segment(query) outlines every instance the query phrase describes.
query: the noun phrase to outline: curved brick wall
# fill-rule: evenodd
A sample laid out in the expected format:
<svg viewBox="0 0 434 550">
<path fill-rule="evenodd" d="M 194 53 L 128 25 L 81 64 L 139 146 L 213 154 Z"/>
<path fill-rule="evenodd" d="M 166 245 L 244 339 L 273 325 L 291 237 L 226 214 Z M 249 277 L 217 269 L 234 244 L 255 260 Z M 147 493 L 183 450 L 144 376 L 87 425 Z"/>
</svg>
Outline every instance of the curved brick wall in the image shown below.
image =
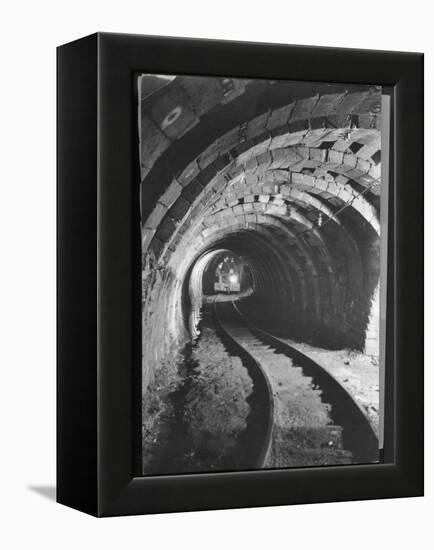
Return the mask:
<svg viewBox="0 0 434 550">
<path fill-rule="evenodd" d="M 156 365 L 189 336 L 186 315 L 189 286 L 203 284 L 197 278 L 214 256 L 211 252 L 224 249 L 246 257 L 252 276 L 255 293 L 249 298 L 251 311 L 260 312 L 260 321 L 265 324 L 277 324 L 293 336 L 327 347 L 350 347 L 377 354 L 373 346 L 378 329 L 377 319 L 379 271 L 379 199 L 381 166 L 380 117 L 380 91 L 353 88 L 344 93 L 329 85 L 321 85 L 324 93 L 306 97 L 309 88 L 302 84 L 271 95 L 272 82 L 236 81 L 231 87 L 229 79 L 201 79 L 201 94 L 188 77 L 177 77 L 151 96 L 144 94 L 141 125 L 144 305 L 144 384 L 148 382 Z M 199 258 L 202 268 L 194 269 Z"/>
</svg>

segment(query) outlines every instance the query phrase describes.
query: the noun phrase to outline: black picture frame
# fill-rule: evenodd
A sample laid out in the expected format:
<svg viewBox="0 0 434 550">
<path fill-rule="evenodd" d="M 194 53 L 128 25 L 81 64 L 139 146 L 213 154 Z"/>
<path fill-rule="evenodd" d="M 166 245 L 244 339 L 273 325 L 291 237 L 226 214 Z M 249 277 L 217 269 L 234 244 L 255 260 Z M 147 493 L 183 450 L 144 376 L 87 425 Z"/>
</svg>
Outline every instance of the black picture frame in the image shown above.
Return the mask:
<svg viewBox="0 0 434 550">
<path fill-rule="evenodd" d="M 98 33 L 57 48 L 58 150 L 57 193 L 58 225 L 57 448 L 57 502 L 97 516 L 106 516 L 418 496 L 423 494 L 423 54 L 360 50 Z M 390 221 L 388 235 L 387 369 L 384 462 L 379 464 L 143 477 L 135 476 L 136 414 L 141 398 L 137 382 L 140 360 L 140 249 L 139 186 L 135 184 L 136 147 L 133 75 L 138 71 L 173 74 L 225 76 L 381 85 L 390 93 L 393 106 L 389 202 Z"/>
</svg>

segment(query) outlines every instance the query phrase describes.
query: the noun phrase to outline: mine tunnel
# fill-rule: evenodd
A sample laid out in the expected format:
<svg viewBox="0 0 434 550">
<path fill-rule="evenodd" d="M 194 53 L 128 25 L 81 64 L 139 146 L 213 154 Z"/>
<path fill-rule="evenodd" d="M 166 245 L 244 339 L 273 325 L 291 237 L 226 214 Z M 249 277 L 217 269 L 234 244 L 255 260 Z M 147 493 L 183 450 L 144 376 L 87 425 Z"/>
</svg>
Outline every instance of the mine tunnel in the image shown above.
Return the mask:
<svg viewBox="0 0 434 550">
<path fill-rule="evenodd" d="M 240 288 L 232 293 L 251 322 L 270 333 L 330 350 L 349 348 L 378 358 L 380 251 L 381 91 L 376 87 L 220 78 L 148 76 L 139 79 L 141 185 L 143 310 L 143 391 L 153 382 L 156 371 L 187 342 L 196 336 L 202 301 L 225 291 L 216 287 L 219 265 L 231 257 L 237 266 Z"/>
</svg>

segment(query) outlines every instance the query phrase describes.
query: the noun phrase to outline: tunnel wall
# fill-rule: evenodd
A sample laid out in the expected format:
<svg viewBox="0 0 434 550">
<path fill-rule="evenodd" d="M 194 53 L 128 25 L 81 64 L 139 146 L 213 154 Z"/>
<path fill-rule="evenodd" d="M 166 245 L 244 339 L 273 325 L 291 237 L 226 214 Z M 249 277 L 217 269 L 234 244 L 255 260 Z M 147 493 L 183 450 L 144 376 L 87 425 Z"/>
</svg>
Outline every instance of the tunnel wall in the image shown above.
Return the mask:
<svg viewBox="0 0 434 550">
<path fill-rule="evenodd" d="M 377 359 L 378 361 L 380 350 L 380 285 L 377 285 L 371 301 L 371 307 L 369 313 L 369 318 L 366 330 L 366 336 L 364 344 L 364 353 Z"/>
<path fill-rule="evenodd" d="M 201 79 L 201 94 L 193 94 L 194 87 L 186 76 L 176 79 L 142 104 L 142 229 L 144 308 L 143 321 L 144 385 L 152 379 L 152 373 L 190 335 L 184 311 L 188 304 L 183 289 L 195 262 L 206 252 L 221 247 L 248 258 L 256 292 L 245 304 L 258 322 L 284 330 L 294 337 L 325 347 L 348 347 L 376 354 L 373 343 L 378 334 L 376 305 L 379 270 L 376 254 L 379 248 L 379 206 L 381 163 L 380 90 L 356 87 L 350 90 L 323 85 L 316 96 L 305 96 L 312 88 L 298 87 L 292 97 L 271 94 L 269 84 L 247 81 L 233 86 L 225 97 L 220 79 Z"/>
<path fill-rule="evenodd" d="M 143 281 L 142 288 L 142 325 L 143 329 L 142 346 L 143 365 L 142 380 L 142 390 L 145 391 L 148 386 L 153 383 L 156 371 L 160 368 L 176 370 L 178 354 L 183 345 L 188 341 L 190 337 L 183 313 L 188 304 L 182 304 L 182 282 L 170 269 L 155 269 L 155 258 L 152 253 L 147 255 L 143 268 L 142 277 Z"/>
</svg>

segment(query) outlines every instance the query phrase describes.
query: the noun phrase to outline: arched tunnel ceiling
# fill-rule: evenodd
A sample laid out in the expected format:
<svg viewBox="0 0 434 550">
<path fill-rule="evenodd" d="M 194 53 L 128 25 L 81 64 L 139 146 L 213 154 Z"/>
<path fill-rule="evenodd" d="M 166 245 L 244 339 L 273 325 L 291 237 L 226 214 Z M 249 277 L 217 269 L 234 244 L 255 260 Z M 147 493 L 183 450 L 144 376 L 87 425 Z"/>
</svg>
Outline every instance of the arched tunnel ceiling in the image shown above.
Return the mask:
<svg viewBox="0 0 434 550">
<path fill-rule="evenodd" d="M 211 250 L 228 249 L 245 256 L 251 265 L 257 291 L 257 299 L 270 302 L 270 297 L 304 323 L 340 324 L 341 329 L 349 331 L 357 309 L 367 316 L 368 304 L 361 305 L 361 295 L 371 295 L 378 280 L 378 250 L 381 161 L 381 91 L 377 88 L 350 86 L 211 78 L 179 77 L 159 82 L 157 76 L 150 89 L 142 89 L 141 102 L 142 246 L 144 264 L 150 260 L 171 273 L 180 287 L 196 260 Z"/>
</svg>

